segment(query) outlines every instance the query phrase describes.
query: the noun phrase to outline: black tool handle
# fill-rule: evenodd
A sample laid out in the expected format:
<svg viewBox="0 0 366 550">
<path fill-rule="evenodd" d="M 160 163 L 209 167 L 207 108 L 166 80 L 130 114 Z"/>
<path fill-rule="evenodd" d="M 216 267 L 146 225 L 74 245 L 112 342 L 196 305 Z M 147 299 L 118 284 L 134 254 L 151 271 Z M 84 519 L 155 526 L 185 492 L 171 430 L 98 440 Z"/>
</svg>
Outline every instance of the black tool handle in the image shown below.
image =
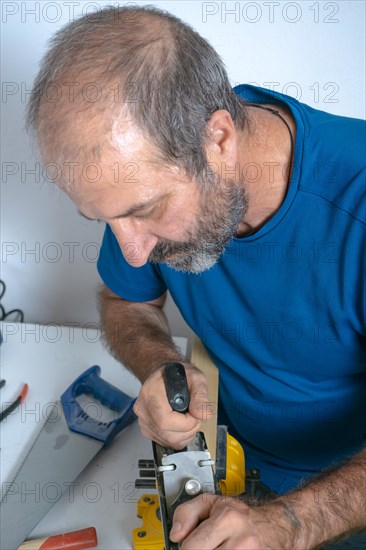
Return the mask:
<svg viewBox="0 0 366 550">
<path fill-rule="evenodd" d="M 163 373 L 167 397 L 170 405 L 175 412 L 185 413 L 188 411 L 190 398 L 185 369 L 181 363 L 169 363 L 164 366 Z"/>
</svg>

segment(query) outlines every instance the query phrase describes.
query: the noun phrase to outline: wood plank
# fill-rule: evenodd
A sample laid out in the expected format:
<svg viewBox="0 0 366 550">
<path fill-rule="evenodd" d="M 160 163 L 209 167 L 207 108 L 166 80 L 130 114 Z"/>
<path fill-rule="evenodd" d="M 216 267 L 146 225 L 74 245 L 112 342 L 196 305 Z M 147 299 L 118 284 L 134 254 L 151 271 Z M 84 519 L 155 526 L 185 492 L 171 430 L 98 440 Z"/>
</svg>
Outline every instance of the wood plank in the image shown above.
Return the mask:
<svg viewBox="0 0 366 550">
<path fill-rule="evenodd" d="M 208 380 L 208 388 L 209 402 L 215 413 L 202 423 L 201 428 L 205 435 L 208 450 L 209 450 L 213 459 L 216 460 L 217 417 L 218 389 L 219 373 L 218 369 L 210 358 L 206 349 L 198 338 L 194 338 L 191 357 L 192 364 L 198 367 L 206 376 Z"/>
</svg>

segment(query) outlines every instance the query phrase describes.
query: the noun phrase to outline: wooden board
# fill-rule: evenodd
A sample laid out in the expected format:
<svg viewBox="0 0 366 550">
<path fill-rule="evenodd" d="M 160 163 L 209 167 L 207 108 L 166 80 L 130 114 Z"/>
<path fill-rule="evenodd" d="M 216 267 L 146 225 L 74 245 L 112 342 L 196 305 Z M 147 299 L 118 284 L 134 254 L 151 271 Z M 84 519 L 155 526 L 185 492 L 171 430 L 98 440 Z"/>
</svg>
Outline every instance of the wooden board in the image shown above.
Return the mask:
<svg viewBox="0 0 366 550">
<path fill-rule="evenodd" d="M 191 359 L 192 364 L 198 367 L 206 376 L 208 380 L 208 385 L 209 403 L 215 413 L 202 423 L 201 429 L 204 433 L 208 449 L 211 453 L 211 457 L 215 460 L 216 456 L 217 418 L 218 388 L 219 373 L 217 368 L 209 356 L 207 351 L 199 339 L 195 338 L 193 343 Z"/>
</svg>

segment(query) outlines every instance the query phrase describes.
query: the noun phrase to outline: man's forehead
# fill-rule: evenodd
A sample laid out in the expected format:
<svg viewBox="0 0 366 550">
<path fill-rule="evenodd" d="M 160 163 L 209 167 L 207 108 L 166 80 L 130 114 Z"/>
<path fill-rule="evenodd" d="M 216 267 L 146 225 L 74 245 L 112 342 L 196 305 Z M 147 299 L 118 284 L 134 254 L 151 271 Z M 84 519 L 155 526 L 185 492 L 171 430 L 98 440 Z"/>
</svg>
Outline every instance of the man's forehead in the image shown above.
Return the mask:
<svg viewBox="0 0 366 550">
<path fill-rule="evenodd" d="M 187 182 L 188 178 L 183 170 L 176 165 L 168 165 L 162 158 L 152 139 L 147 139 L 132 120 L 127 111 L 123 109 L 108 126 L 101 112 L 90 118 L 87 113 L 79 114 L 68 124 L 63 124 L 64 133 L 58 132 L 47 141 L 43 140 L 42 152 L 46 167 L 50 173 L 50 177 L 76 202 L 84 199 L 85 194 L 98 195 L 108 193 L 115 188 L 132 195 L 140 192 L 146 195 L 147 191 L 161 188 L 165 185 L 171 186 L 180 181 Z M 135 199 L 139 201 L 137 194 Z"/>
<path fill-rule="evenodd" d="M 156 185 L 161 181 L 179 177 L 180 171 L 177 166 L 168 166 L 141 146 L 133 143 L 127 144 L 129 138 L 120 137 L 118 148 L 108 143 L 97 143 L 86 140 L 82 145 L 80 136 L 77 144 L 69 143 L 60 151 L 55 143 L 43 149 L 43 158 L 45 167 L 49 174 L 50 179 L 54 180 L 65 192 L 83 193 L 89 190 L 107 190 L 114 187 L 130 190 L 138 186 L 147 187 L 151 184 Z"/>
<path fill-rule="evenodd" d="M 154 148 L 150 142 L 144 137 L 141 131 L 132 121 L 128 114 L 124 113 L 123 116 L 120 116 L 112 123 L 110 135 L 110 145 L 117 151 L 124 155 L 141 153 L 143 151 L 147 154 L 154 152 Z"/>
<path fill-rule="evenodd" d="M 151 206 L 180 192 L 180 183 L 187 185 L 187 181 L 176 167 L 169 167 L 159 164 L 155 164 L 145 160 L 126 162 L 116 156 L 108 155 L 103 156 L 100 163 L 90 163 L 78 166 L 78 170 L 70 181 L 66 178 L 60 186 L 83 213 L 89 217 L 87 213 L 96 208 L 101 211 L 108 212 L 108 218 L 128 216 L 145 207 Z"/>
<path fill-rule="evenodd" d="M 116 106 L 104 108 L 100 105 L 84 105 L 83 101 L 76 101 L 71 102 L 61 97 L 59 101 L 52 105 L 50 102 L 43 101 L 40 109 L 41 117 L 36 133 L 42 156 L 46 162 L 60 162 L 84 165 L 93 162 L 102 163 L 102 156 L 110 151 L 115 157 L 118 153 L 123 161 L 127 162 L 132 160 L 138 162 L 151 159 L 158 154 L 151 140 L 147 140 L 133 122 L 126 106 Z"/>
</svg>

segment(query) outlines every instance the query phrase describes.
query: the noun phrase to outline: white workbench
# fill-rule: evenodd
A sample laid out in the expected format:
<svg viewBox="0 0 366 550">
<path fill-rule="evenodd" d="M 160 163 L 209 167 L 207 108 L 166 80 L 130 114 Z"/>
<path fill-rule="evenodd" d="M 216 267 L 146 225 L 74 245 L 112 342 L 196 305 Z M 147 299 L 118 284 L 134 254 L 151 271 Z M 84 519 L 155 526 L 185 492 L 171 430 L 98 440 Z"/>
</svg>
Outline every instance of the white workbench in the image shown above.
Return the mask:
<svg viewBox="0 0 366 550">
<path fill-rule="evenodd" d="M 80 327 L 0 323 L 4 341 L 0 348 L 1 358 L 1 378 L 6 379 L 6 384 L 0 391 L 0 404 L 11 402 L 25 381 L 29 384 L 29 390 L 24 404 L 1 423 L 0 479 L 2 484 L 9 481 L 14 465 L 36 432 L 49 403 L 56 401 L 77 376 L 93 365 L 100 365 L 102 377 L 131 396 L 137 396 L 140 386 L 138 380 L 108 354 L 102 345 L 99 332 L 93 325 Z M 141 525 L 141 520 L 136 517 L 136 503 L 141 495 L 152 490 L 137 490 L 134 486 L 135 479 L 139 477 L 138 460 L 144 458 L 152 458 L 151 442 L 142 437 L 138 425 L 134 423 L 121 432 L 110 446 L 103 449 L 89 464 L 78 478 L 72 488 L 68 489 L 33 531 L 29 538 L 45 536 L 76 530 L 91 526 L 96 528 L 99 541 L 98 548 L 104 550 L 125 550 L 132 548 L 132 530 Z M 174 338 L 177 345 L 186 353 L 186 338 Z M 56 490 L 48 493 L 47 498 L 57 500 Z"/>
</svg>

